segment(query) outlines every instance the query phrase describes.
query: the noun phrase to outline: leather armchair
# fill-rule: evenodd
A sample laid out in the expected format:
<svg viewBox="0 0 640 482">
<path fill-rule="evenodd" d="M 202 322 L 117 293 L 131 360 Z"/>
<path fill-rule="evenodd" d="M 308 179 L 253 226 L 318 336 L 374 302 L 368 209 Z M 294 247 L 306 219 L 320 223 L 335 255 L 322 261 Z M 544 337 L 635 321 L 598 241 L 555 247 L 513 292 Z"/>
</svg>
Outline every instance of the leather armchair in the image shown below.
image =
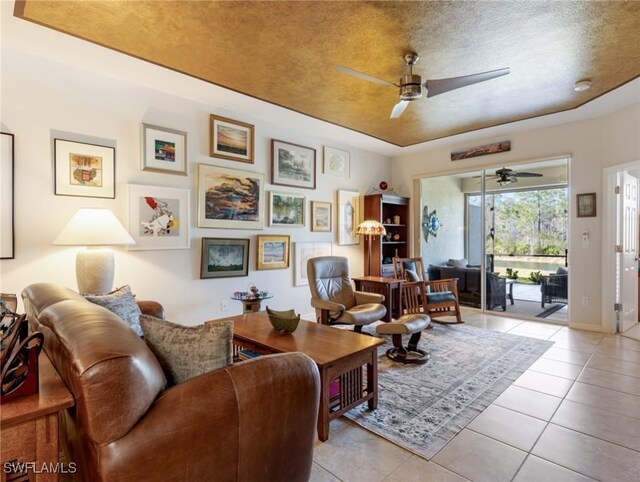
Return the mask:
<svg viewBox="0 0 640 482">
<path fill-rule="evenodd" d="M 376 293 L 360 292 L 354 290 L 349 274 L 348 261 L 345 257 L 326 256 L 309 259 L 307 263 L 307 273 L 311 295 L 311 304 L 316 310 L 318 321 L 324 324 L 343 324 L 354 325 L 354 331 L 361 332 L 363 326 L 380 320 L 386 313 L 386 307 L 381 304 L 384 300 L 384 296 Z"/>
<path fill-rule="evenodd" d="M 302 481 L 310 478 L 319 399 L 319 379 L 316 364 L 304 354 L 293 353 L 265 356 L 201 375 L 165 390 L 166 380 L 158 361 L 140 338 L 111 312 L 87 301 L 75 292 L 55 285 L 41 283 L 27 287 L 22 294 L 32 329 L 44 332 L 46 352 L 75 399 L 75 406 L 61 413 L 61 444 L 68 462 L 76 463 L 78 480 L 99 482 L 114 481 L 232 481 L 245 480 Z"/>
</svg>

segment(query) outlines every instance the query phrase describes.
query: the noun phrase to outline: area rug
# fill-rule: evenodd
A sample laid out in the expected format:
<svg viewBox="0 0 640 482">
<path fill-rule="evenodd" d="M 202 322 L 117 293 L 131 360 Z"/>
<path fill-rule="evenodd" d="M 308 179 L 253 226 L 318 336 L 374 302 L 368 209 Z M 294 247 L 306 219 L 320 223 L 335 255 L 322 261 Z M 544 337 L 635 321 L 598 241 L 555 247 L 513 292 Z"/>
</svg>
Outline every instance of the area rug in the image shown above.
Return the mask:
<svg viewBox="0 0 640 482">
<path fill-rule="evenodd" d="M 529 338 L 462 325 L 442 325 L 434 324 L 432 329 L 423 332 L 420 347 L 432 355 L 426 365 L 405 365 L 391 361 L 384 354 L 391 345 L 390 337 L 386 339 L 386 345 L 379 347 L 379 395 L 378 408 L 373 411 L 367 411 L 367 404 L 363 404 L 344 415 L 359 425 L 428 460 L 496 398 L 554 343 L 547 341 Z"/>
</svg>

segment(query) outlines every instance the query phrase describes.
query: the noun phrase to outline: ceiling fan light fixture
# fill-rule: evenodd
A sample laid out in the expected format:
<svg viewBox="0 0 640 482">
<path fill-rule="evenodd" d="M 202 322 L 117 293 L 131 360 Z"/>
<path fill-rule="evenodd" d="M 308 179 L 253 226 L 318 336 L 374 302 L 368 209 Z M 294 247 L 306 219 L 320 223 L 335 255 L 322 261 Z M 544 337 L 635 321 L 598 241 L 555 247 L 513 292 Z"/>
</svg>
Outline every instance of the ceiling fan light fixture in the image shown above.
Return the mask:
<svg viewBox="0 0 640 482">
<path fill-rule="evenodd" d="M 574 83 L 574 91 L 578 92 L 582 92 L 587 90 L 591 88 L 592 82 L 587 79 L 583 79 L 585 80 L 580 80 Z"/>
<path fill-rule="evenodd" d="M 401 100 L 413 100 L 418 99 L 422 97 L 422 85 L 421 76 L 417 75 L 406 75 L 401 78 L 400 87 L 400 96 Z"/>
</svg>

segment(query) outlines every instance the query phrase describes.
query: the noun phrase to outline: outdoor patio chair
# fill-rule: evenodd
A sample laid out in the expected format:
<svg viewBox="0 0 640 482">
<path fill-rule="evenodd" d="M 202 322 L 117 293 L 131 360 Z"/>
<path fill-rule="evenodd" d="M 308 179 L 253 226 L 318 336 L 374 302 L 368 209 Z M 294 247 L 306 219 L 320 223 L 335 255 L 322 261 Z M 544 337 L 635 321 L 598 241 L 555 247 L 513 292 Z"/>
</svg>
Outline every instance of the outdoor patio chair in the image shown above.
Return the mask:
<svg viewBox="0 0 640 482">
<path fill-rule="evenodd" d="M 444 323 L 463 323 L 461 317 L 459 305 L 458 285 L 458 279 L 454 278 L 437 280 L 430 281 L 426 280 L 422 258 L 400 258 L 394 257 L 393 262 L 396 278 L 400 279 L 404 279 L 408 282 L 422 281 L 425 286 L 426 299 L 425 308 L 425 313 L 429 315 L 433 321 Z M 446 322 L 435 320 L 434 318 L 448 317 L 455 316 L 457 322 Z"/>
<path fill-rule="evenodd" d="M 541 305 L 544 309 L 546 303 L 568 303 L 568 273 L 566 268 L 560 267 L 555 274 L 552 274 L 542 277 L 541 290 Z"/>
</svg>

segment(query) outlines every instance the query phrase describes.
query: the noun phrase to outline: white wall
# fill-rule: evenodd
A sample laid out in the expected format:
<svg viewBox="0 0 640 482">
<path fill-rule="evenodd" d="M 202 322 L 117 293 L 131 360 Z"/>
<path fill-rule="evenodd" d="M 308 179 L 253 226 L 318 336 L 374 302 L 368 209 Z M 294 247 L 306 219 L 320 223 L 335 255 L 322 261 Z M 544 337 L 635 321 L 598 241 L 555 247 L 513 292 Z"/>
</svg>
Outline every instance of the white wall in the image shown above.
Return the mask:
<svg viewBox="0 0 640 482">
<path fill-rule="evenodd" d="M 502 133 L 497 138 L 492 129 L 486 129 L 486 138 L 479 138 L 478 133 L 473 133 L 473 142 L 465 141 L 465 136 L 452 137 L 447 144 L 443 139 L 432 149 L 421 153 L 401 156 L 393 158 L 393 184 L 402 191 L 410 191 L 412 180 L 424 176 L 467 171 L 488 167 L 498 167 L 536 160 L 558 158 L 569 153 L 571 157 L 569 178 L 570 186 L 570 201 L 574 200 L 577 193 L 597 192 L 598 198 L 598 212 L 601 213 L 602 189 L 602 169 L 607 166 L 640 160 L 640 104 L 636 103 L 619 111 L 596 119 L 557 126 L 504 134 L 504 125 L 499 129 Z M 571 326 L 595 330 L 601 330 L 601 288 L 602 282 L 601 247 L 602 215 L 592 218 L 576 218 L 574 202 L 572 205 L 570 223 L 569 255 L 570 275 L 569 288 L 570 308 L 569 313 Z M 484 157 L 450 162 L 450 152 L 460 148 L 505 140 L 511 139 L 512 148 L 510 152 Z M 590 247 L 582 248 L 581 232 L 587 229 L 591 234 Z M 580 304 L 583 297 L 588 298 L 588 306 Z"/>
<path fill-rule="evenodd" d="M 334 243 L 333 254 L 348 256 L 353 277 L 363 273 L 363 245 L 338 247 L 335 233 L 310 233 L 309 202 L 315 200 L 333 202 L 335 227 L 336 190 L 342 188 L 357 190 L 363 195 L 382 180 L 390 179 L 390 158 L 319 137 L 295 124 L 273 124 L 252 116 L 250 111 L 233 112 L 64 64 L 3 45 L 1 130 L 15 135 L 15 215 L 16 258 L 0 261 L 0 291 L 18 293 L 29 284 L 42 281 L 58 283 L 75 289 L 74 260 L 76 249 L 52 246 L 52 241 L 79 207 L 102 207 L 111 209 L 127 227 L 127 183 L 191 189 L 190 250 L 134 251 L 116 248 L 116 285 L 129 284 L 140 299 L 157 299 L 166 307 L 168 318 L 184 324 L 194 324 L 217 317 L 241 313 L 241 303 L 231 301 L 227 312 L 221 312 L 221 302 L 237 290 L 245 290 L 250 281 L 275 293 L 269 305 L 278 309 L 292 308 L 304 314 L 311 312 L 308 286 L 293 287 L 293 266 L 286 270 L 256 271 L 256 234 L 290 234 L 292 243 L 300 241 L 330 241 Z M 266 217 L 263 231 L 196 228 L 196 175 L 198 162 L 265 173 L 265 191 L 294 192 L 305 195 L 307 202 L 307 227 L 296 229 L 269 228 Z M 55 196 L 53 188 L 53 137 L 114 146 L 116 150 L 116 200 Z M 187 131 L 189 135 L 189 177 L 143 172 L 140 168 L 141 122 Z M 270 185 L 272 137 L 311 147 L 317 151 L 317 189 L 309 190 Z M 199 280 L 201 237 L 251 238 L 249 277 Z M 254 124 L 256 136 L 256 160 L 254 165 L 208 157 L 209 117 L 212 113 Z M 351 178 L 345 179 L 322 174 L 322 150 L 324 144 L 351 151 Z M 157 68 L 157 75 L 164 75 L 162 69 Z"/>
</svg>

